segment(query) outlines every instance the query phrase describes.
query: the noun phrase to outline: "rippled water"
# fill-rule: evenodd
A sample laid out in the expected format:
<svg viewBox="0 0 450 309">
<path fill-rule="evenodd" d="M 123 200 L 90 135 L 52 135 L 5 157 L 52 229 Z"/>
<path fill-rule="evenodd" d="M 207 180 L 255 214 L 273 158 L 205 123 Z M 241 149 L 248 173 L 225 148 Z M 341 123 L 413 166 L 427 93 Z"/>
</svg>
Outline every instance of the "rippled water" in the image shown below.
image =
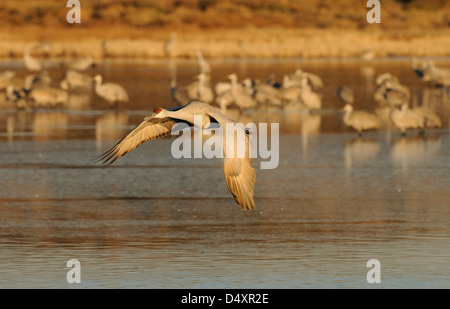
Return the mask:
<svg viewBox="0 0 450 309">
<path fill-rule="evenodd" d="M 0 288 L 78 287 L 215 288 L 405 288 L 450 288 L 450 258 L 450 136 L 449 132 L 450 102 L 445 91 L 426 88 L 412 72 L 409 60 L 363 62 L 355 61 L 212 61 L 212 83 L 225 80 L 229 73 L 265 80 L 272 72 L 279 78 L 300 68 L 319 75 L 324 79 L 323 110 L 313 114 L 297 111 L 254 112 L 240 115 L 232 110 L 230 116 L 243 122 L 280 122 L 280 160 L 278 168 L 271 170 L 259 169 L 260 158 L 255 163 L 257 178 L 255 189 L 256 210 L 244 212 L 234 202 L 225 185 L 221 160 L 195 159 L 174 159 L 170 154 L 171 138 L 147 143 L 106 168 L 91 161 L 92 156 L 107 149 L 157 107 L 173 106 L 169 91 L 169 78 L 176 71 L 179 85 L 189 83 L 197 72 L 196 63 L 187 61 L 135 63 L 106 62 L 89 71 L 91 75 L 101 72 L 106 80 L 122 83 L 130 93 L 130 102 L 113 111 L 93 92 L 72 94 L 70 104 L 62 109 L 18 112 L 5 106 L 0 111 Z M 335 94 L 338 86 L 345 83 L 353 87 L 358 108 L 372 110 L 376 75 L 386 72 L 395 74 L 411 89 L 414 102 L 434 107 L 444 121 L 444 128 L 427 131 L 423 137 L 414 132 L 402 138 L 397 130 L 386 129 L 365 134 L 360 138 L 342 124 L 338 110 L 341 106 Z M 81 285 L 68 284 L 66 261 L 77 258 L 81 264 Z M 378 259 L 381 264 L 381 284 L 369 284 L 366 279 L 369 259 Z M 55 63 L 46 63 L 56 86 L 64 72 Z M 26 75 L 19 63 L 4 63 L 0 67 L 18 69 L 18 76 Z M 449 61 L 436 62 L 450 68 Z"/>
</svg>

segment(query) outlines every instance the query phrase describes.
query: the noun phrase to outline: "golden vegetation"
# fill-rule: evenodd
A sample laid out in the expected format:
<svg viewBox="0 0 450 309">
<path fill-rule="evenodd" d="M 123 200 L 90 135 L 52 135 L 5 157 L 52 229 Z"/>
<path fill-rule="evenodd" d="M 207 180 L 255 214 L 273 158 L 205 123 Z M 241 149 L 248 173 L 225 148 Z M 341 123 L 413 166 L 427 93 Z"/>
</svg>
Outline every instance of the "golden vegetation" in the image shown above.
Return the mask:
<svg viewBox="0 0 450 309">
<path fill-rule="evenodd" d="M 365 28 L 370 26 L 366 21 L 366 1 L 362 0 L 331 1 L 323 0 L 132 0 L 110 1 L 82 1 L 82 27 L 116 24 L 133 27 L 157 28 L 162 27 L 179 27 L 192 26 L 201 28 L 234 27 L 268 27 L 272 26 L 291 27 L 328 28 L 332 27 L 345 28 Z M 427 28 L 434 29 L 450 26 L 450 4 L 444 0 L 382 0 L 382 22 L 380 26 L 384 29 L 415 28 Z M 14 0 L 3 0 L 0 4 L 0 17 L 2 23 L 14 25 L 33 25 L 69 27 L 65 19 L 65 15 L 68 10 L 63 0 L 27 0 L 26 3 Z"/>
<path fill-rule="evenodd" d="M 207 57 L 339 57 L 357 56 L 370 46 L 378 56 L 399 56 L 412 55 L 445 56 L 450 54 L 449 34 L 450 30 L 450 2 L 443 0 L 383 0 L 381 4 L 381 24 L 369 24 L 366 19 L 367 10 L 365 0 L 349 0 L 343 1 L 321 0 L 161 0 L 81 1 L 81 24 L 68 24 L 66 20 L 66 0 L 28 0 L 24 2 L 13 0 L 3 0 L 0 4 L 0 19 L 2 23 L 0 34 L 3 44 L 0 48 L 0 57 L 21 57 L 24 42 L 52 41 L 55 45 L 49 56 L 75 55 L 92 53 L 98 57 L 118 57 L 141 56 L 164 57 L 163 46 L 173 30 L 179 34 L 178 46 L 173 53 L 172 57 L 195 57 L 195 49 L 202 49 Z M 103 42 L 108 40 L 107 54 Z"/>
</svg>

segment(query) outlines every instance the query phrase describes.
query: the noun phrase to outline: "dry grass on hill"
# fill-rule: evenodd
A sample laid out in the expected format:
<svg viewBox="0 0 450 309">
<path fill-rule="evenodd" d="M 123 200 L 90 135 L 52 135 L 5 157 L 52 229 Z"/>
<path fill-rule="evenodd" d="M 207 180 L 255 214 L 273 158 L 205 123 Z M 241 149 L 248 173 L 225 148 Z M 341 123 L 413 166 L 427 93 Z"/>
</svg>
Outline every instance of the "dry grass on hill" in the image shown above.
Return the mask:
<svg viewBox="0 0 450 309">
<path fill-rule="evenodd" d="M 24 2 L 13 0 L 3 0 L 0 4 L 0 19 L 2 20 L 0 58 L 21 57 L 24 45 L 47 41 L 52 42 L 52 50 L 46 54 L 38 50 L 33 51 L 38 56 L 60 57 L 65 56 L 77 56 L 89 53 L 97 57 L 165 57 L 163 46 L 172 31 L 178 33 L 178 42 L 170 56 L 187 58 L 195 57 L 195 51 L 201 49 L 208 57 L 342 57 L 357 56 L 370 47 L 377 56 L 450 56 L 450 2 L 443 0 L 383 0 L 381 4 L 381 24 L 369 24 L 366 19 L 366 1 L 360 0 L 335 1 L 329 0 L 161 0 L 81 1 L 81 24 L 67 24 L 66 14 L 69 10 L 61 0 L 28 0 Z"/>
</svg>

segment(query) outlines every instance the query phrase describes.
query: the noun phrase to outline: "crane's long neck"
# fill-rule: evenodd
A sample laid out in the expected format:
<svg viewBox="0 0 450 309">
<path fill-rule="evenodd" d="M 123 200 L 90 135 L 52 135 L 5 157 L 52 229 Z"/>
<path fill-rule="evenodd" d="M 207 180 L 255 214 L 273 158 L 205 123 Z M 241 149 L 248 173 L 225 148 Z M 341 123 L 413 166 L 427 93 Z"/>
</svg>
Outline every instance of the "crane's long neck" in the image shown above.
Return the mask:
<svg viewBox="0 0 450 309">
<path fill-rule="evenodd" d="M 166 111 L 166 115 L 171 118 L 181 120 L 189 123 L 199 128 L 203 128 L 208 127 L 211 122 L 210 117 L 206 114 L 202 112 L 194 113 L 196 112 L 186 112 L 185 110 L 181 109 L 180 110 L 174 111 Z"/>
<path fill-rule="evenodd" d="M 230 77 L 231 81 L 232 88 L 233 86 L 234 88 L 237 84 L 237 77 L 233 75 L 233 76 Z"/>
<path fill-rule="evenodd" d="M 95 89 L 97 90 L 101 87 L 102 83 L 102 80 L 100 79 L 96 79 L 95 82 Z"/>
<path fill-rule="evenodd" d="M 308 83 L 308 80 L 304 77 L 303 79 L 302 77 L 301 84 L 302 90 L 308 92 L 312 92 L 311 88 Z"/>
<path fill-rule="evenodd" d="M 197 54 L 198 62 L 200 65 L 201 67 L 202 65 L 204 61 L 204 60 L 203 56 L 201 52 L 198 52 Z"/>
<path fill-rule="evenodd" d="M 350 121 L 350 117 L 351 113 L 352 112 L 346 111 L 343 118 L 344 123 L 348 125 Z"/>
<path fill-rule="evenodd" d="M 173 89 L 177 88 L 176 78 L 175 80 L 174 76 L 172 79 L 171 77 L 170 84 L 170 88 Z"/>
<path fill-rule="evenodd" d="M 351 115 L 353 111 L 353 107 L 350 105 L 348 103 L 346 107 L 345 107 L 343 119 L 344 123 L 348 125 L 350 122 L 350 115 Z"/>
<path fill-rule="evenodd" d="M 399 109 L 403 112 L 406 112 L 409 108 L 407 103 L 403 103 L 401 106 L 401 109 Z"/>
<path fill-rule="evenodd" d="M 198 86 L 198 93 L 200 96 L 201 97 L 204 91 L 205 87 L 206 81 L 205 77 L 201 76 L 200 75 Z"/>
</svg>

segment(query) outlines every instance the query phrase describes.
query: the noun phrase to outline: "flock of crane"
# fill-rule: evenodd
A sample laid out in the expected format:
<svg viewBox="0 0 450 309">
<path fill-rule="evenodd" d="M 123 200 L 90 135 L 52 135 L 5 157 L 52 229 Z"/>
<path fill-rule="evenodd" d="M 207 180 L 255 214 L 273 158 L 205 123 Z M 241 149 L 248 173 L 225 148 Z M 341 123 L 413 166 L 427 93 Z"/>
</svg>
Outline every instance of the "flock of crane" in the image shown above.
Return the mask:
<svg viewBox="0 0 450 309">
<path fill-rule="evenodd" d="M 180 107 L 191 101 L 198 101 L 214 105 L 224 111 L 230 108 L 236 108 L 242 111 L 260 109 L 301 110 L 320 110 L 322 106 L 322 95 L 323 81 L 318 75 L 298 69 L 291 74 L 286 74 L 281 81 L 275 81 L 272 75 L 264 82 L 247 78 L 240 81 L 235 73 L 228 75 L 228 82 L 222 81 L 211 87 L 211 67 L 199 50 L 197 56 L 199 73 L 191 84 L 179 86 L 174 76 L 170 82 L 170 92 L 172 98 Z M 76 89 L 91 89 L 92 85 L 96 94 L 112 106 L 116 106 L 120 102 L 129 102 L 128 92 L 121 85 L 114 83 L 104 83 L 101 75 L 92 76 L 83 72 L 94 65 L 91 55 L 68 64 L 64 79 L 60 83 L 59 89 L 51 86 L 52 80 L 47 71 L 43 70 L 40 62 L 31 56 L 29 47 L 25 47 L 23 59 L 24 66 L 32 73 L 19 82 L 14 77 L 16 72 L 6 71 L 0 74 L 0 90 L 5 90 L 7 101 L 13 102 L 18 109 L 55 107 L 64 105 L 67 101 L 69 92 Z M 361 135 L 363 131 L 380 129 L 385 121 L 393 125 L 404 134 L 410 129 L 420 129 L 442 127 L 442 119 L 433 110 L 426 106 L 414 107 L 410 106 L 411 96 L 410 90 L 402 84 L 397 77 L 389 73 L 384 73 L 376 78 L 376 90 L 373 97 L 379 107 L 372 112 L 355 109 L 354 95 L 350 87 L 343 85 L 337 89 L 337 95 L 343 104 L 343 122 Z M 413 59 L 412 69 L 422 81 L 437 87 L 450 88 L 450 69 L 436 67 L 432 61 L 421 61 Z"/>
<path fill-rule="evenodd" d="M 285 75 L 282 82 L 278 82 L 274 81 L 272 76 L 267 82 L 262 82 L 248 78 L 239 82 L 237 74 L 233 73 L 227 76 L 230 82 L 220 82 L 215 85 L 213 90 L 210 84 L 211 78 L 211 67 L 205 60 L 201 52 L 197 52 L 198 63 L 200 72 L 197 76 L 197 79 L 188 85 L 182 87 L 178 86 L 174 77 L 171 80 L 171 94 L 173 99 L 177 104 L 182 105 L 189 101 L 194 100 L 217 105 L 222 111 L 232 107 L 237 108 L 243 111 L 265 107 L 269 107 L 287 109 L 293 108 L 298 109 L 320 109 L 322 106 L 322 100 L 319 92 L 323 85 L 322 79 L 317 75 L 300 70 L 296 70 L 293 74 Z"/>
<path fill-rule="evenodd" d="M 23 63 L 25 67 L 30 73 L 23 80 L 14 78 L 16 73 L 8 70 L 0 74 L 0 90 L 5 90 L 6 94 L 6 100 L 13 103 L 17 109 L 53 108 L 63 106 L 68 100 L 70 91 L 91 89 L 94 83 L 95 93 L 111 105 L 116 105 L 120 102 L 128 102 L 129 99 L 127 91 L 121 85 L 114 83 L 102 83 L 102 77 L 99 73 L 93 77 L 83 72 L 94 66 L 93 58 L 89 55 L 85 58 L 67 64 L 67 68 L 64 79 L 60 83 L 60 88 L 52 87 L 52 79 L 48 72 L 42 68 L 40 61 L 30 55 L 30 49 L 27 45 L 24 50 Z"/>
<path fill-rule="evenodd" d="M 201 101 L 210 104 L 215 104 L 223 111 L 232 106 L 242 111 L 257 109 L 272 108 L 286 110 L 320 110 L 322 106 L 322 96 L 320 92 L 324 85 L 320 76 L 299 69 L 292 73 L 284 76 L 281 82 L 275 81 L 271 75 L 266 83 L 248 78 L 239 82 L 238 77 L 235 73 L 228 75 L 229 82 L 220 82 L 215 85 L 213 90 L 210 84 L 210 67 L 199 51 L 197 55 L 200 72 L 196 80 L 186 86 L 179 87 L 173 77 L 171 83 L 171 92 L 173 100 L 181 106 L 192 100 Z M 343 120 L 344 124 L 356 130 L 361 137 L 363 131 L 380 129 L 383 124 L 393 125 L 401 131 L 403 135 L 410 129 L 419 129 L 422 134 L 426 128 L 442 128 L 442 121 L 439 115 L 429 107 L 423 106 L 410 107 L 411 93 L 408 87 L 401 84 L 398 77 L 389 73 L 384 73 L 376 77 L 376 90 L 374 94 L 374 99 L 378 106 L 373 113 L 361 110 L 355 110 L 354 103 L 354 95 L 352 89 L 346 85 L 340 86 L 337 90 L 337 95 L 343 104 Z M 432 86 L 450 89 L 450 69 L 437 68 L 433 62 L 428 60 L 419 65 L 419 60 L 413 59 L 413 70 L 421 80 L 428 83 Z"/>
<path fill-rule="evenodd" d="M 380 129 L 383 123 L 392 124 L 401 131 L 404 136 L 409 129 L 419 129 L 422 134 L 426 128 L 438 128 L 442 127 L 442 121 L 439 115 L 429 107 L 423 106 L 410 106 L 411 94 L 410 90 L 405 86 L 400 83 L 398 77 L 389 73 L 385 73 L 378 76 L 376 80 L 376 90 L 374 94 L 374 100 L 379 104 L 374 113 L 360 110 L 355 112 L 353 105 L 354 97 L 352 90 L 347 86 L 342 86 L 338 88 L 337 93 L 338 97 L 344 104 L 344 115 L 343 120 L 346 125 L 354 128 L 360 136 L 364 130 L 376 130 Z"/>
<path fill-rule="evenodd" d="M 110 149 L 96 158 L 110 164 L 120 157 L 133 150 L 144 142 L 168 135 L 175 124 L 181 122 L 193 124 L 194 115 L 206 116 L 204 126 L 216 120 L 223 129 L 230 122 L 236 122 L 226 116 L 226 110 L 233 108 L 243 112 L 250 110 L 305 110 L 322 110 L 322 98 L 321 91 L 324 85 L 322 79 L 315 74 L 299 70 L 284 76 L 281 82 L 275 81 L 271 75 L 266 83 L 248 78 L 240 81 L 235 73 L 228 75 L 229 81 L 216 83 L 213 90 L 211 86 L 211 67 L 199 51 L 197 57 L 200 70 L 196 80 L 185 86 L 178 86 L 175 77 L 170 82 L 170 93 L 178 106 L 170 109 L 158 108 Z M 22 80 L 15 78 L 15 72 L 7 71 L 0 74 L 0 90 L 6 90 L 6 99 L 14 104 L 18 109 L 39 108 L 54 108 L 67 102 L 70 91 L 81 88 L 90 90 L 93 84 L 95 93 L 112 106 L 129 101 L 128 93 L 121 85 L 113 83 L 104 83 L 101 75 L 92 76 L 83 72 L 93 66 L 93 60 L 90 56 L 67 65 L 67 70 L 59 88 L 51 87 L 52 79 L 42 67 L 39 61 L 31 56 L 28 46 L 24 51 L 23 63 L 31 73 Z M 358 110 L 354 107 L 355 96 L 351 88 L 343 84 L 337 90 L 337 97 L 342 101 L 343 123 L 357 131 L 360 136 L 363 131 L 381 129 L 383 120 L 393 124 L 404 134 L 410 129 L 420 129 L 442 127 L 442 120 L 433 110 L 425 106 L 416 107 L 410 106 L 411 96 L 410 90 L 399 82 L 399 78 L 387 72 L 377 77 L 374 99 L 379 105 L 374 112 Z M 236 156 L 224 157 L 224 171 L 227 187 L 237 203 L 245 210 L 256 208 L 253 197 L 256 174 L 250 157 L 240 158 Z M 438 68 L 430 61 L 420 63 L 414 59 L 413 70 L 423 81 L 439 87 L 450 88 L 450 70 Z M 246 153 L 250 151 L 249 141 L 246 137 Z M 225 143 L 224 152 L 230 151 Z"/>
</svg>

